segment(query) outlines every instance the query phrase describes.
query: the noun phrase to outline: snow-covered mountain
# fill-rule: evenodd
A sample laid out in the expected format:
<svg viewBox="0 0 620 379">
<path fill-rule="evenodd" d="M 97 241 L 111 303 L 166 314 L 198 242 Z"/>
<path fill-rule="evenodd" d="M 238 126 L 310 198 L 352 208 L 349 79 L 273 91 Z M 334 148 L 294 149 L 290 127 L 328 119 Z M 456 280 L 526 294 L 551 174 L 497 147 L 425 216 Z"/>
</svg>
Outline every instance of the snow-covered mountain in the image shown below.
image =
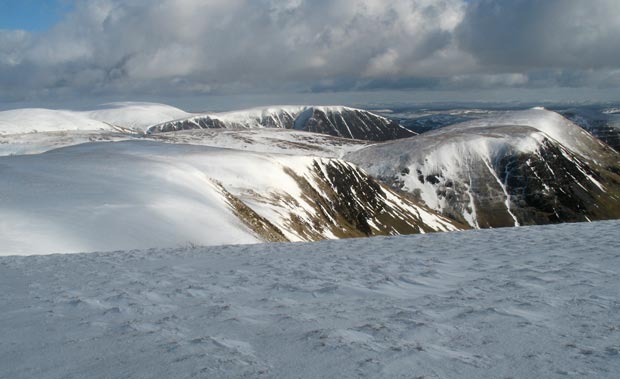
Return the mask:
<svg viewBox="0 0 620 379">
<path fill-rule="evenodd" d="M 27 108 L 0 112 L 0 135 L 10 135 L 40 132 L 75 131 L 117 131 L 138 134 L 150 134 L 191 129 L 206 129 L 223 128 L 232 129 L 277 128 L 312 132 L 346 138 L 373 141 L 382 141 L 413 136 L 417 134 L 401 126 L 396 122 L 364 110 L 338 106 L 279 106 L 220 113 L 192 114 L 165 104 L 126 102 L 104 104 L 93 110 L 58 110 Z"/>
<path fill-rule="evenodd" d="M 620 218 L 620 154 L 556 113 L 541 109 L 477 114 L 477 119 L 408 138 L 385 142 L 365 141 L 352 130 L 377 131 L 393 123 L 367 112 L 341 107 L 277 107 L 203 116 L 171 122 L 219 122 L 221 127 L 200 126 L 187 130 L 145 127 L 150 120 L 174 117 L 176 110 L 165 106 L 133 103 L 109 105 L 95 111 L 0 111 L 4 134 L 0 135 L 0 175 L 11 180 L 0 181 L 0 211 L 4 216 L 0 222 L 0 244 L 6 252 L 79 251 L 175 246 L 185 243 L 206 244 L 247 243 L 263 241 L 311 241 L 320 239 L 383 234 L 403 234 L 477 227 L 490 227 Z M 356 139 L 333 136 L 324 126 L 329 124 L 336 135 L 342 126 Z M 17 124 L 43 127 L 42 131 L 14 128 Z M 364 117 L 379 119 L 374 130 Z M 143 120 L 140 112 L 154 112 Z"/>
<path fill-rule="evenodd" d="M 104 104 L 94 109 L 85 112 L 90 118 L 127 129 L 134 131 L 142 131 L 151 126 L 159 123 L 191 116 L 191 113 L 186 112 L 178 108 L 164 104 L 139 102 L 117 102 Z"/>
<path fill-rule="evenodd" d="M 568 221 L 582 221 L 620 217 L 620 155 L 559 114 L 542 109 L 498 113 L 490 117 L 447 127 L 412 138 L 367 147 L 345 155 L 346 159 L 359 165 L 372 175 L 414 195 L 434 210 L 475 227 L 496 227 Z"/>
<path fill-rule="evenodd" d="M 341 160 L 316 157 L 245 152 L 238 150 L 146 141 L 90 143 L 53 150 L 43 154 L 0 157 L 1 177 L 11 179 L 0 181 L 0 255 L 109 250 L 154 247 L 173 247 L 189 243 L 204 245 L 251 243 L 270 241 L 311 241 L 337 238 L 418 233 L 456 230 L 460 227 L 379 183 L 351 164 Z"/>
<path fill-rule="evenodd" d="M 386 118 L 363 110 L 337 106 L 326 107 L 312 106 L 278 106 L 280 107 L 258 108 L 233 112 L 198 115 L 153 126 L 148 129 L 147 133 L 165 132 L 192 129 L 202 129 L 223 128 L 234 129 L 257 128 L 274 128 L 291 129 L 326 134 L 340 137 L 373 141 L 382 141 L 410 137 L 416 134 L 401 126 L 397 123 Z"/>
<path fill-rule="evenodd" d="M 0 135 L 8 135 L 41 132 L 76 131 L 116 131 L 141 133 L 147 128 L 152 125 L 176 119 L 190 116 L 190 114 L 177 108 L 164 104 L 132 102 L 124 102 L 122 103 L 110 103 L 101 105 L 92 110 L 57 110 L 37 108 L 29 108 L 4 111 L 0 112 Z"/>
</svg>

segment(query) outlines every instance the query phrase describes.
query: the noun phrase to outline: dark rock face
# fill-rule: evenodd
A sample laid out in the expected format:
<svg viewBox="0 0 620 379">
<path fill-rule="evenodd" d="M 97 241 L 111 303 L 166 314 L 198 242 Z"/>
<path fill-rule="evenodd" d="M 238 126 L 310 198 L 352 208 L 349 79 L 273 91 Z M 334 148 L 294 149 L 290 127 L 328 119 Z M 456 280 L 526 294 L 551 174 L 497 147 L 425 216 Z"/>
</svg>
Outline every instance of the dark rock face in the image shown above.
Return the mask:
<svg viewBox="0 0 620 379">
<path fill-rule="evenodd" d="M 402 127 L 397 123 L 364 111 L 347 109 L 340 112 L 328 112 L 318 109 L 312 109 L 312 115 L 307 120 L 301 129 L 312 132 L 332 135 L 340 137 L 373 141 L 383 141 L 411 137 L 414 133 Z"/>
<path fill-rule="evenodd" d="M 326 231 L 340 238 L 388 235 L 415 234 L 425 232 L 466 229 L 466 225 L 456 224 L 449 220 L 423 208 L 404 194 L 395 192 L 385 185 L 380 183 L 353 165 L 339 160 L 316 160 L 312 166 L 314 179 L 299 176 L 291 170 L 284 171 L 296 180 L 302 190 L 301 198 L 316 209 L 306 220 L 291 215 L 288 227 L 309 240 L 321 240 Z M 422 209 L 429 212 L 430 218 L 436 219 L 430 223 L 419 213 Z M 297 201 L 292 198 L 286 201 Z"/>
<path fill-rule="evenodd" d="M 511 196 L 513 212 L 522 224 L 542 224 L 564 222 L 573 222 L 620 217 L 620 200 L 616 195 L 620 188 L 613 182 L 611 173 L 606 173 L 592 166 L 557 144 L 546 139 L 537 154 L 522 154 L 503 157 L 499 162 L 497 170 Z"/>
<path fill-rule="evenodd" d="M 350 108 L 334 107 L 309 107 L 293 110 L 281 109 L 275 112 L 266 112 L 259 115 L 249 115 L 246 120 L 239 121 L 239 117 L 229 118 L 207 115 L 172 121 L 150 127 L 147 133 L 154 133 L 193 129 L 212 129 L 219 128 L 240 129 L 258 127 L 293 129 L 347 138 L 372 141 L 384 141 L 414 136 L 416 133 L 410 131 L 395 122 L 369 112 Z"/>
<path fill-rule="evenodd" d="M 451 182 L 449 178 L 432 177 L 434 184 L 443 184 L 436 186 L 438 195 L 446 200 L 448 205 L 443 211 L 444 215 L 462 221 L 462 215 L 473 199 L 475 206 L 478 226 L 482 228 L 515 226 L 515 218 L 519 225 L 530 225 L 620 218 L 620 188 L 617 181 L 618 175 L 605 168 L 592 166 L 556 142 L 546 139 L 536 153 L 524 153 L 512 152 L 496 160 L 492 166 L 493 174 L 482 164 L 473 163 L 470 169 L 471 176 L 469 182 Z M 509 196 L 509 209 L 506 205 L 507 198 L 506 192 Z M 498 177 L 504 188 L 497 182 Z M 428 175 L 425 180 L 430 181 Z"/>
</svg>

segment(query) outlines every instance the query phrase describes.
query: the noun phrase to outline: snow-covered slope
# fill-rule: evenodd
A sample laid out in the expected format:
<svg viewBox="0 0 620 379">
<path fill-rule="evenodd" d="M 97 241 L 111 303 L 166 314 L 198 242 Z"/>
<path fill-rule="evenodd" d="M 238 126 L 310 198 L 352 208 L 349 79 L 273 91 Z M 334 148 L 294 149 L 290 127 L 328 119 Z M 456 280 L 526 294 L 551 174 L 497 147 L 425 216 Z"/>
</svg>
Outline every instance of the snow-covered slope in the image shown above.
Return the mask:
<svg viewBox="0 0 620 379">
<path fill-rule="evenodd" d="M 326 107 L 312 106 L 277 106 L 279 107 L 259 108 L 232 112 L 197 115 L 189 118 L 159 124 L 148 129 L 148 133 L 166 132 L 179 130 L 223 128 L 233 129 L 256 128 L 274 128 L 291 129 L 314 132 L 347 138 L 376 141 L 381 141 L 409 137 L 415 134 L 388 119 L 363 110 L 337 106 Z"/>
<path fill-rule="evenodd" d="M 91 142 L 118 141 L 137 139 L 141 139 L 142 136 L 131 133 L 126 133 L 108 130 L 86 130 L 82 131 L 78 130 L 61 131 L 13 134 L 4 135 L 0 134 L 0 156 L 36 154 L 42 153 L 59 148 Z"/>
<path fill-rule="evenodd" d="M 36 154 L 63 147 L 71 146 L 89 142 L 106 141 L 139 140 L 146 140 L 178 144 L 187 144 L 226 148 L 265 153 L 275 153 L 337 158 L 341 158 L 346 154 L 369 145 L 368 141 L 356 140 L 331 136 L 323 134 L 276 128 L 262 128 L 260 129 L 207 129 L 187 130 L 146 135 L 108 131 L 68 131 L 46 132 L 0 135 L 0 156 L 13 155 Z"/>
<path fill-rule="evenodd" d="M 54 150 L 43 154 L 0 157 L 0 175 L 11 180 L 0 180 L 0 255 L 58 253 L 155 247 L 174 247 L 190 243 L 205 245 L 247 243 L 266 241 L 305 241 L 373 235 L 418 233 L 459 229 L 452 223 L 376 182 L 354 166 L 344 161 L 304 156 L 250 153 L 236 150 L 143 141 L 91 143 Z"/>
<path fill-rule="evenodd" d="M 0 377 L 5 378 L 215 378 L 550 378 L 582 377 L 615 379 L 620 371 L 620 262 L 619 221 L 489 230 L 417 236 L 330 241 L 307 244 L 278 244 L 30 257 L 0 257 Z"/>
<path fill-rule="evenodd" d="M 144 131 L 150 126 L 164 122 L 192 116 L 191 114 L 178 108 L 163 104 L 136 102 L 121 102 L 117 103 L 110 103 L 101 105 L 95 110 L 85 112 L 90 118 L 129 129 L 140 131 Z"/>
<path fill-rule="evenodd" d="M 577 126 L 555 113 L 540 109 L 501 113 L 492 117 L 447 127 L 412 138 L 368 147 L 344 156 L 373 175 L 418 197 L 433 209 L 475 227 L 492 227 L 620 217 L 620 155 Z"/>
<path fill-rule="evenodd" d="M 27 108 L 25 109 L 20 109 L 4 111 L 0 112 L 0 135 L 54 131 L 93 130 L 114 130 L 110 124 L 90 118 L 87 113 L 73 111 Z"/>
<path fill-rule="evenodd" d="M 286 129 L 272 128 L 262 128 L 260 129 L 199 129 L 162 133 L 156 133 L 145 136 L 146 139 L 170 143 L 179 143 L 228 148 L 265 153 L 275 153 L 299 155 L 306 155 L 336 158 L 341 158 L 347 153 L 358 150 L 370 144 L 371 142 L 331 136 L 323 134 Z"/>
<path fill-rule="evenodd" d="M 190 114 L 177 108 L 162 104 L 150 103 L 124 102 L 126 103 L 110 103 L 99 106 L 94 110 L 77 111 L 71 110 L 58 110 L 31 108 L 4 111 L 0 112 L 0 135 L 40 132 L 73 131 L 114 130 L 119 130 L 137 132 L 143 132 L 148 126 L 176 119 L 190 116 Z"/>
<path fill-rule="evenodd" d="M 496 112 L 487 117 L 482 118 L 459 124 L 447 129 L 439 129 L 436 134 L 451 133 L 453 130 L 458 129 L 464 131 L 486 127 L 505 126 L 528 126 L 542 132 L 553 139 L 559 142 L 567 148 L 587 159 L 592 159 L 598 156 L 602 144 L 594 138 L 589 133 L 556 112 L 550 111 L 543 108 L 533 108 L 528 110 L 518 111 Z"/>
</svg>

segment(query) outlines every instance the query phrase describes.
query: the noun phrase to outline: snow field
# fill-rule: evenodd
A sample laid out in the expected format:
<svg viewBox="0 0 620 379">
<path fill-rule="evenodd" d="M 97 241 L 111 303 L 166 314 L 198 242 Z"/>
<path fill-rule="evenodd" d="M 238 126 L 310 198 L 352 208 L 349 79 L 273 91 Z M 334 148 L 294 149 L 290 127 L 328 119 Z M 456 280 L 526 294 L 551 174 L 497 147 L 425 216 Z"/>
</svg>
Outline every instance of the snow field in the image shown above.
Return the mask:
<svg viewBox="0 0 620 379">
<path fill-rule="evenodd" d="M 356 378 L 361 377 L 491 378 L 574 377 L 615 378 L 620 369 L 620 302 L 617 289 L 620 284 L 619 221 L 587 223 L 310 243 L 252 245 L 0 258 L 0 337 L 0 377 L 20 378 L 199 377 L 315 378 L 320 377 Z"/>
</svg>

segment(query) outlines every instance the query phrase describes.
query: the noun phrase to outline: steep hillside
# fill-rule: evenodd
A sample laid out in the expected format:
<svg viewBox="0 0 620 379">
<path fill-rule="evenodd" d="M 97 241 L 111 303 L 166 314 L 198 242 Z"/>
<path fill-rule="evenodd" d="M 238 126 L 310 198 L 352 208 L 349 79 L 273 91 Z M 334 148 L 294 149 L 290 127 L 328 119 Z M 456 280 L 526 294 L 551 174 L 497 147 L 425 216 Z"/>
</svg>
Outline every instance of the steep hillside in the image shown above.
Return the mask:
<svg viewBox="0 0 620 379">
<path fill-rule="evenodd" d="M 371 174 L 399 188 L 411 193 L 436 211 L 474 227 L 494 227 L 614 218 L 620 217 L 620 155 L 572 123 L 555 113 L 540 109 L 506 113 L 489 118 L 447 127 L 409 139 L 372 146 L 348 154 L 345 158 L 364 168 Z"/>
<path fill-rule="evenodd" d="M 274 128 L 291 129 L 314 132 L 347 138 L 374 141 L 381 141 L 409 137 L 416 134 L 385 118 L 362 110 L 344 107 L 288 106 L 282 107 L 260 108 L 226 113 L 197 115 L 192 117 L 168 122 L 153 126 L 146 131 L 149 133 L 153 133 L 192 129 L 202 129 L 225 128 L 232 129 L 255 128 Z"/>
<path fill-rule="evenodd" d="M 455 230 L 459 227 L 377 182 L 351 164 L 340 160 L 302 156 L 251 153 L 236 150 L 143 141 L 91 143 L 54 150 L 43 154 L 0 157 L 0 176 L 12 179 L 0 181 L 0 255 L 127 249 L 154 247 L 172 247 L 188 244 L 208 245 L 250 243 L 269 241 L 311 241 L 337 238 L 418 233 Z"/>
</svg>

